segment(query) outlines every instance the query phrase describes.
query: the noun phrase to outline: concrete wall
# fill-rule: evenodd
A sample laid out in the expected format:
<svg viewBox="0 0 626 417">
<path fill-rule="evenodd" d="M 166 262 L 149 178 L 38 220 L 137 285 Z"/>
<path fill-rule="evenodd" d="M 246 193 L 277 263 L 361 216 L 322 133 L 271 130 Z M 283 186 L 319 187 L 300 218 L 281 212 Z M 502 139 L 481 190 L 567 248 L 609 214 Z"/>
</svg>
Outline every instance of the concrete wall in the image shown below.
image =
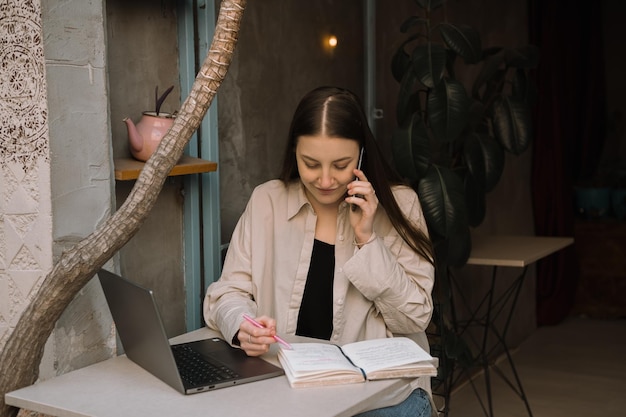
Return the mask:
<svg viewBox="0 0 626 417">
<path fill-rule="evenodd" d="M 3 331 L 0 340 L 4 340 L 31 294 L 53 263 L 34 250 L 37 262 L 28 261 L 21 269 L 14 258 L 14 248 L 26 250 L 24 244 L 32 240 L 31 235 L 38 233 L 33 243 L 43 251 L 49 243 L 50 255 L 56 256 L 89 234 L 115 210 L 115 201 L 123 201 L 130 190 L 129 183 L 116 183 L 113 179 L 113 156 L 128 155 L 125 131 L 121 119 L 126 115 L 137 119 L 142 110 L 152 110 L 155 84 L 164 89 L 173 84 L 177 87 L 163 107 L 164 112 L 179 107 L 176 25 L 173 2 L 135 2 L 131 5 L 109 0 L 106 11 L 104 1 L 87 2 L 75 1 L 45 1 L 41 11 L 43 30 L 28 20 L 39 16 L 40 12 L 17 8 L 18 22 L 29 22 L 32 26 L 25 29 L 42 30 L 43 36 L 28 34 L 31 41 L 43 39 L 46 68 L 38 75 L 47 77 L 47 107 L 45 81 L 36 89 L 44 107 L 38 114 L 48 115 L 49 141 L 43 149 L 50 158 L 35 174 L 27 174 L 32 171 L 32 160 L 19 176 L 3 171 L 3 190 L 37 190 L 40 206 L 34 207 L 31 199 L 21 203 L 27 219 L 36 219 L 35 214 L 50 217 L 49 236 L 33 227 L 23 236 L 5 233 L 10 227 L 2 227 L 2 271 L 0 285 L 3 299 L 0 323 Z M 158 294 L 170 297 L 162 301 L 167 330 L 173 334 L 184 332 L 184 303 L 182 271 L 182 217 L 181 180 L 166 182 L 162 197 L 142 230 L 121 252 L 122 272 L 158 290 Z M 43 379 L 105 359 L 115 352 L 115 341 L 111 319 L 98 282 L 93 279 L 76 297 L 60 319 L 47 343 L 40 374 Z M 12 208 L 2 208 L 2 225 L 8 225 L 7 215 L 17 216 L 14 197 L 24 195 L 11 193 Z M 120 259 L 116 257 L 107 267 L 119 270 Z M 26 45 L 37 51 L 22 39 L 16 39 L 16 46 Z M 26 119 L 25 115 L 12 115 L 19 120 Z M 3 32 L 4 39 L 11 32 Z M 36 149 L 30 149 L 34 158 Z"/>
<path fill-rule="evenodd" d="M 113 152 L 116 157 L 130 157 L 126 128 L 122 120 L 128 116 L 137 124 L 143 111 L 155 111 L 155 87 L 159 87 L 159 95 L 172 85 L 174 89 L 164 102 L 161 111 L 173 113 L 180 107 L 180 86 L 178 64 L 178 50 L 176 9 L 174 0 L 157 2 L 150 0 L 139 0 L 130 2 L 123 0 L 106 0 L 108 74 Z M 154 290 L 168 336 L 174 336 L 185 332 L 185 303 L 183 257 L 183 177 L 168 177 L 153 209 L 139 231 L 120 252 L 121 273 L 126 277 Z M 116 181 L 115 186 L 115 196 L 119 207 L 127 197 L 135 181 Z"/>
<path fill-rule="evenodd" d="M 218 93 L 218 111 L 220 147 L 220 183 L 222 241 L 229 242 L 235 224 L 242 212 L 254 186 L 277 176 L 280 169 L 290 121 L 298 101 L 308 91 L 321 85 L 335 85 L 348 88 L 363 97 L 364 86 L 363 61 L 363 2 L 359 0 L 329 0 L 307 1 L 264 0 L 247 2 L 234 60 L 223 84 Z M 324 47 L 324 40 L 332 32 L 338 37 L 338 45 L 333 52 Z"/>
<path fill-rule="evenodd" d="M 3 105 L 1 111 L 3 123 L 2 145 L 15 144 L 7 153 L 2 151 L 2 206 L 0 210 L 0 272 L 2 343 L 54 262 L 53 258 L 91 232 L 112 213 L 112 179 L 105 53 L 103 9 L 101 3 L 87 3 L 76 1 L 19 4 L 2 10 L 3 57 L 11 61 L 11 65 L 3 65 L 3 80 L 11 79 L 12 83 L 3 84 Z M 44 379 L 109 357 L 114 350 L 111 334 L 112 322 L 106 311 L 99 285 L 91 282 L 78 294 L 59 320 L 47 343 L 39 376 Z"/>
<path fill-rule="evenodd" d="M 102 2 L 68 1 L 47 1 L 42 4 L 50 128 L 51 170 L 54 251 L 56 256 L 90 233 L 111 215 L 113 208 L 110 132 L 109 124 L 104 15 Z M 47 345 L 46 359 L 42 364 L 42 378 L 76 369 L 109 357 L 115 349 L 110 316 L 98 280 L 92 280 L 76 297 L 61 317 Z M 51 364 L 53 369 L 43 370 Z"/>
</svg>

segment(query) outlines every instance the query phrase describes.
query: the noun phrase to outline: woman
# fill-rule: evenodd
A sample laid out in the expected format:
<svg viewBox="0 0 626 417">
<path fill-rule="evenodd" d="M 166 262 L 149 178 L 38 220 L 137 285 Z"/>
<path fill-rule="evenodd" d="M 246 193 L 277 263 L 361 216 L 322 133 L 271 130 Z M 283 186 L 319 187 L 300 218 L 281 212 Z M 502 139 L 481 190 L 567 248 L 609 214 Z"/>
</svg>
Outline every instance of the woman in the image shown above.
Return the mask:
<svg viewBox="0 0 626 417">
<path fill-rule="evenodd" d="M 360 340 L 407 335 L 428 349 L 424 332 L 431 318 L 432 308 L 431 292 L 434 278 L 433 255 L 417 194 L 410 188 L 400 185 L 401 181 L 381 155 L 358 99 L 349 91 L 332 87 L 321 87 L 310 92 L 299 103 L 292 121 L 280 179 L 270 181 L 256 188 L 233 233 L 220 280 L 209 286 L 204 305 L 204 315 L 208 326 L 217 330 L 252 357 L 266 353 L 276 334 L 304 336 L 325 339 L 340 345 Z M 395 406 L 371 411 L 366 416 L 399 415 L 408 407 L 414 407 L 413 415 L 429 415 L 431 410 L 428 398 L 429 377 L 407 382 L 407 387 L 382 403 L 380 407 Z M 266 328 L 255 327 L 243 318 L 244 313 L 255 318 Z"/>
</svg>

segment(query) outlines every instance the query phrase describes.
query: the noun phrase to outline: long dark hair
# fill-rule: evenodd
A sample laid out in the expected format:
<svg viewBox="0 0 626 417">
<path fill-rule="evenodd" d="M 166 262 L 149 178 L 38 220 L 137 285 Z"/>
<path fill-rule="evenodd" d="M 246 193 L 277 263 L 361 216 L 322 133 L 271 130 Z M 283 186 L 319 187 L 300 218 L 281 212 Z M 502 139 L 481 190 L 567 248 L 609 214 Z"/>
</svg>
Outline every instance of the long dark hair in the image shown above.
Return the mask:
<svg viewBox="0 0 626 417">
<path fill-rule="evenodd" d="M 302 99 L 296 109 L 291 124 L 280 179 L 287 184 L 299 179 L 295 149 L 299 137 L 323 134 L 330 137 L 345 138 L 357 141 L 364 150 L 362 168 L 375 190 L 380 204 L 385 210 L 392 224 L 408 245 L 417 253 L 433 264 L 434 259 L 432 244 L 426 235 L 412 222 L 404 216 L 395 199 L 391 189 L 392 185 L 404 184 L 402 178 L 385 160 L 370 129 L 362 106 L 357 96 L 348 90 L 335 87 L 319 87 L 306 94 Z"/>
</svg>

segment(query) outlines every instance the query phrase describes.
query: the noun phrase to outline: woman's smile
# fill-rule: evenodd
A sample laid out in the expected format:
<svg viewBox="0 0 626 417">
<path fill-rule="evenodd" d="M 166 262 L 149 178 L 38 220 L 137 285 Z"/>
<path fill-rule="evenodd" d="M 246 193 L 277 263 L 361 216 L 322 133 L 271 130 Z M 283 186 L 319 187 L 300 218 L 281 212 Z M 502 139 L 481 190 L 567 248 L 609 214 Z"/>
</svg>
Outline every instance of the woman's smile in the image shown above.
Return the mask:
<svg viewBox="0 0 626 417">
<path fill-rule="evenodd" d="M 330 195 L 336 192 L 336 189 L 327 189 L 317 188 L 318 192 L 321 194 L 326 195 Z"/>
<path fill-rule="evenodd" d="M 347 191 L 347 185 L 354 180 L 353 170 L 356 166 L 359 153 L 359 145 L 357 141 L 343 138 L 329 137 L 322 135 L 316 136 L 301 136 L 296 147 L 296 156 L 300 178 L 306 190 L 307 196 L 314 207 L 318 205 L 338 205 L 344 198 Z"/>
</svg>

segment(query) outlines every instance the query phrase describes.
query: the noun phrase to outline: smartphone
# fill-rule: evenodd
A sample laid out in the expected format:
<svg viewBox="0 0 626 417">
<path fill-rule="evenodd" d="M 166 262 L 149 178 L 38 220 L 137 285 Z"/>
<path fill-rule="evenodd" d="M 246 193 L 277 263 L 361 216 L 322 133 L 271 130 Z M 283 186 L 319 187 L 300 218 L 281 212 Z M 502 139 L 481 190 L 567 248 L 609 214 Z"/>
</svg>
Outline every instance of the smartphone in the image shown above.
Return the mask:
<svg viewBox="0 0 626 417">
<path fill-rule="evenodd" d="M 361 147 L 357 167 L 358 170 L 361 170 L 362 163 L 364 151 L 364 147 Z M 355 212 L 358 207 L 358 206 L 354 204 L 351 204 L 351 210 Z M 354 197 L 363 198 L 364 198 L 364 196 L 359 194 L 355 194 Z M 358 177 L 357 177 L 354 179 L 358 181 Z"/>
</svg>

